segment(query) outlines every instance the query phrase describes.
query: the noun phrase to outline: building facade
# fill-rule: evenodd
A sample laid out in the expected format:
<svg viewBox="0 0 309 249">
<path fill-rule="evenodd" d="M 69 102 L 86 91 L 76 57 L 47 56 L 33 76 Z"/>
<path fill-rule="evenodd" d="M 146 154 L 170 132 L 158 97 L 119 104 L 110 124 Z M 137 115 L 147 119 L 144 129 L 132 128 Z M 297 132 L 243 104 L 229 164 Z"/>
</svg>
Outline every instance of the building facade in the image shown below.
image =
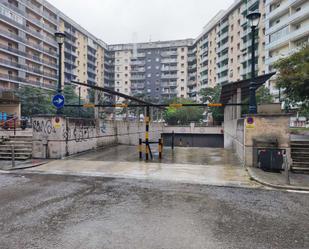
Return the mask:
<svg viewBox="0 0 309 249">
<path fill-rule="evenodd" d="M 266 3 L 266 44 L 266 72 L 273 72 L 274 68 L 273 66 L 276 61 L 297 51 L 309 42 L 309 1 L 305 0 L 267 0 Z M 268 82 L 268 86 L 273 94 L 279 99 L 279 90 L 275 87 L 274 78 Z"/>
<path fill-rule="evenodd" d="M 209 87 L 236 81 L 250 77 L 251 66 L 251 31 L 246 18 L 247 14 L 253 11 L 259 11 L 262 15 L 255 39 L 257 49 L 254 60 L 256 61 L 256 73 L 260 75 L 273 70 L 273 63 L 283 56 L 291 54 L 309 40 L 309 3 L 305 0 L 236 0 L 227 10 L 219 12 L 204 28 L 200 35 L 195 39 L 129 44 L 108 45 L 90 33 L 45 0 L 0 0 L 0 89 L 16 89 L 21 85 L 30 85 L 50 89 L 55 89 L 57 85 L 58 66 L 58 45 L 55 40 L 54 33 L 59 30 L 66 34 L 63 52 L 63 76 L 64 82 L 78 81 L 92 85 L 104 86 L 124 94 L 140 96 L 158 102 L 164 99 L 181 98 L 200 99 L 199 93 L 202 88 Z M 83 98 L 90 97 L 87 87 L 81 87 L 75 90 L 80 91 Z M 270 81 L 269 86 L 273 93 L 277 93 L 274 84 Z M 124 99 L 115 99 L 120 103 Z"/>
</svg>

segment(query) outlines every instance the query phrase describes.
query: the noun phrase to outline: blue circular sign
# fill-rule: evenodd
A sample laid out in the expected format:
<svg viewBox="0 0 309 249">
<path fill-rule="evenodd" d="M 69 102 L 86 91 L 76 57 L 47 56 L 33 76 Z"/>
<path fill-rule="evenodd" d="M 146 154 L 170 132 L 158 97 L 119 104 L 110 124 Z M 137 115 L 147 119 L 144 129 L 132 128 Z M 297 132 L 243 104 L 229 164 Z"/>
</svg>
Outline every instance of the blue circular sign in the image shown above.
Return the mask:
<svg viewBox="0 0 309 249">
<path fill-rule="evenodd" d="M 65 99 L 63 95 L 59 94 L 58 94 L 54 96 L 52 102 L 54 106 L 58 109 L 63 108 L 65 101 Z"/>
</svg>

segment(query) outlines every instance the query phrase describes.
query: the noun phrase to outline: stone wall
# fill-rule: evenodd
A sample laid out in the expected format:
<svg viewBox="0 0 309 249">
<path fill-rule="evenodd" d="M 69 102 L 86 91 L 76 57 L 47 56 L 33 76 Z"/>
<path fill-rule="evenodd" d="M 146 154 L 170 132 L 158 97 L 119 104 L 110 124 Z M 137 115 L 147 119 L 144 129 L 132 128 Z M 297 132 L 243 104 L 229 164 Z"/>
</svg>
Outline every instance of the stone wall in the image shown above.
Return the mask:
<svg viewBox="0 0 309 249">
<path fill-rule="evenodd" d="M 97 121 L 90 119 L 79 119 L 60 117 L 57 123 L 55 117 L 35 117 L 33 120 L 33 158 L 61 158 L 93 149 L 118 144 L 133 145 L 137 145 L 140 138 L 144 138 L 145 130 L 145 124 L 141 122 L 111 121 Z M 163 132 L 163 123 L 151 123 L 150 128 L 150 140 L 158 140 Z"/>
<path fill-rule="evenodd" d="M 212 127 L 202 126 L 196 126 L 195 123 L 192 123 L 188 126 L 165 126 L 164 129 L 164 133 L 172 133 L 172 132 L 181 134 L 185 133 L 186 134 L 223 134 L 223 127 L 221 126 Z"/>
<path fill-rule="evenodd" d="M 255 123 L 253 128 L 245 128 L 245 135 L 244 139 L 245 147 L 245 164 L 248 166 L 253 166 L 256 160 L 253 156 L 256 151 L 255 144 L 254 146 L 254 141 L 261 141 L 266 143 L 268 142 L 277 141 L 279 149 L 286 149 L 288 158 L 290 161 L 290 138 L 289 121 L 290 117 L 288 115 L 276 114 L 270 115 L 258 115 L 254 117 Z"/>
<path fill-rule="evenodd" d="M 231 120 L 224 122 L 224 148 L 230 149 L 234 150 L 238 157 L 243 163 L 244 161 L 244 119 L 233 119 L 235 120 Z"/>
<path fill-rule="evenodd" d="M 257 158 L 257 145 L 255 144 L 256 140 L 265 144 L 270 143 L 274 141 L 278 144 L 278 149 L 285 149 L 287 153 L 288 159 L 290 159 L 290 139 L 289 120 L 289 116 L 282 114 L 275 114 L 263 115 L 259 114 L 254 116 L 254 126 L 246 126 L 246 121 L 242 118 L 238 119 L 228 120 L 224 122 L 224 147 L 228 149 L 233 149 L 241 161 L 247 166 L 254 166 L 256 162 Z"/>
</svg>

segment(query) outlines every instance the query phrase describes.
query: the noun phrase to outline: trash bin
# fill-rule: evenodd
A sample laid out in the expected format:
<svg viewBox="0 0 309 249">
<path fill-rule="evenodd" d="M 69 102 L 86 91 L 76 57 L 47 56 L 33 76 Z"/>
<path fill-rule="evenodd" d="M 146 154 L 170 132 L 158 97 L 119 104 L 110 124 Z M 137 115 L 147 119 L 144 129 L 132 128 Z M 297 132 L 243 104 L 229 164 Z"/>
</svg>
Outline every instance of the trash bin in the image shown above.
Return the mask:
<svg viewBox="0 0 309 249">
<path fill-rule="evenodd" d="M 21 129 L 24 130 L 27 128 L 27 120 L 25 119 L 23 120 L 21 120 Z"/>
<path fill-rule="evenodd" d="M 279 149 L 267 148 L 259 148 L 258 151 L 258 166 L 262 169 L 266 171 L 282 171 L 283 169 L 283 150 Z"/>
<path fill-rule="evenodd" d="M 283 170 L 283 160 L 284 150 L 278 148 L 278 143 L 277 139 L 273 138 L 268 138 L 270 139 L 265 140 L 260 139 L 260 140 L 255 139 L 253 142 L 254 147 L 253 151 L 254 165 L 256 167 L 258 167 L 266 171 L 275 171 L 277 172 Z"/>
</svg>

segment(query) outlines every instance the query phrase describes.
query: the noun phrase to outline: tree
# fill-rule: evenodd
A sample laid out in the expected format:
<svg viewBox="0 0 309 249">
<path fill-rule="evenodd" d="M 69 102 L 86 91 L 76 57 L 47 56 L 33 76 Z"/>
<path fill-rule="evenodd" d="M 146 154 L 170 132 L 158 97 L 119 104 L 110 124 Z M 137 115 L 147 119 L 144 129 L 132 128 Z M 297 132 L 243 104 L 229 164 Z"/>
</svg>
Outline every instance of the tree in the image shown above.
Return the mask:
<svg viewBox="0 0 309 249">
<path fill-rule="evenodd" d="M 309 46 L 308 44 L 297 52 L 285 58 L 279 60 L 274 66 L 279 72 L 278 76 L 276 80 L 276 84 L 279 89 L 283 89 L 285 97 L 291 104 L 299 106 L 302 112 L 308 112 L 309 106 Z"/>
<path fill-rule="evenodd" d="M 212 88 L 208 87 L 206 88 L 202 88 L 199 93 L 200 94 L 202 103 L 206 104 L 213 103 L 220 103 L 221 87 L 222 86 L 218 85 L 216 86 Z M 208 112 L 211 113 L 214 120 L 214 121 L 218 122 L 222 122 L 224 117 L 223 108 L 217 107 L 208 107 Z"/>
<path fill-rule="evenodd" d="M 164 120 L 170 125 L 187 125 L 191 122 L 199 122 L 202 120 L 203 116 L 203 108 L 199 107 L 184 107 L 178 108 L 172 107 L 168 107 L 166 111 L 164 113 Z M 177 99 L 174 99 L 173 103 L 188 104 L 193 104 L 194 102 L 189 100 L 180 98 L 175 98 Z"/>
<path fill-rule="evenodd" d="M 265 87 L 266 86 L 261 86 L 256 92 L 256 100 L 258 105 L 264 104 L 268 104 L 273 102 L 273 97 L 270 92 L 269 88 Z"/>
<path fill-rule="evenodd" d="M 44 89 L 31 86 L 21 86 L 18 90 L 16 94 L 20 99 L 21 103 L 21 112 L 23 116 L 31 117 L 31 116 L 44 114 L 45 115 L 52 115 L 56 114 L 56 108 L 52 104 L 52 99 L 55 94 L 55 91 L 49 90 Z M 63 92 L 64 97 L 65 95 L 65 104 L 79 104 L 79 98 L 75 91 L 75 89 L 70 86 L 65 86 Z M 79 108 L 75 107 L 63 107 L 63 114 L 67 116 L 74 117 L 79 117 Z M 87 109 L 81 108 L 81 117 L 88 118 L 93 118 L 94 114 L 93 109 Z M 81 104 L 84 104 L 84 101 L 82 99 Z"/>
<path fill-rule="evenodd" d="M 16 95 L 19 97 L 21 104 L 21 112 L 23 116 L 27 116 L 29 117 L 34 115 L 45 114 L 55 114 L 56 110 L 55 109 L 51 103 L 54 92 L 35 87 L 29 86 L 21 86 L 17 91 Z"/>
</svg>

